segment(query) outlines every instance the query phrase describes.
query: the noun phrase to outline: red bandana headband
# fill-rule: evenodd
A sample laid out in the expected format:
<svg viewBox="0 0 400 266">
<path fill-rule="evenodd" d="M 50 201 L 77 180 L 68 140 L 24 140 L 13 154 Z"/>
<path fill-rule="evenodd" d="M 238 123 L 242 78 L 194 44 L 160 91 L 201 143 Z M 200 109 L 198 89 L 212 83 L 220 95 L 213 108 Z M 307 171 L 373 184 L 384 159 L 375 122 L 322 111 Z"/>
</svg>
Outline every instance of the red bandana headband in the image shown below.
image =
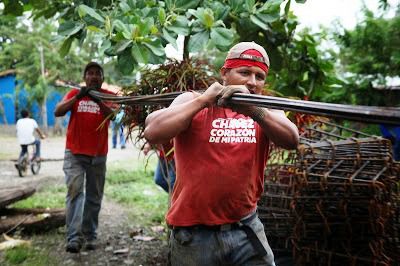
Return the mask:
<svg viewBox="0 0 400 266">
<path fill-rule="evenodd" d="M 268 73 L 268 67 L 262 60 L 263 56 L 260 52 L 254 49 L 244 51 L 241 55 L 241 58 L 229 59 L 226 60 L 223 66 L 223 68 L 229 69 L 236 68 L 244 66 L 254 66 L 258 67 L 263 70 L 267 75 Z M 259 61 L 256 59 L 260 58 L 260 60 Z"/>
</svg>

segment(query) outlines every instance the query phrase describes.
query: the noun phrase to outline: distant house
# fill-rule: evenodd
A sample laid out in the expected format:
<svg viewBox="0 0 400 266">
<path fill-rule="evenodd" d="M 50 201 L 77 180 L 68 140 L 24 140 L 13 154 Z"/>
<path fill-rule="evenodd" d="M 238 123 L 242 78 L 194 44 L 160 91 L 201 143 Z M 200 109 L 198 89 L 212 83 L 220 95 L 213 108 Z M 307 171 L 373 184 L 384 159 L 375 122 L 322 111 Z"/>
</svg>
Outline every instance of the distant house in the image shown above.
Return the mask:
<svg viewBox="0 0 400 266">
<path fill-rule="evenodd" d="M 16 74 L 15 70 L 7 70 L 0 73 L 0 124 L 15 124 L 19 117 L 19 112 L 23 109 L 27 107 L 27 92 L 23 89 L 21 89 L 17 99 L 16 91 L 16 87 L 22 82 L 17 80 L 16 79 Z M 64 96 L 58 92 L 51 92 L 48 96 L 46 104 L 47 106 L 47 120 L 48 126 L 54 126 L 55 122 L 54 111 L 56 105 L 60 100 Z M 38 104 L 34 103 L 30 111 L 32 116 L 39 124 L 43 124 L 43 122 L 39 116 L 39 111 L 40 109 Z"/>
</svg>

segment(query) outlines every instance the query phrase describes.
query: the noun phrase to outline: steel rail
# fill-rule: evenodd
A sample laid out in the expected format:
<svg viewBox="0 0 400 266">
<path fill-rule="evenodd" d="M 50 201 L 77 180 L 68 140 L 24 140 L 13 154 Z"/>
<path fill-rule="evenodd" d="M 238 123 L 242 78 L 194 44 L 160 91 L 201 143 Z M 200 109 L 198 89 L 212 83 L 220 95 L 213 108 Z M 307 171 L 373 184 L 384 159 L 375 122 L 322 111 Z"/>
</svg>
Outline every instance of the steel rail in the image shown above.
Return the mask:
<svg viewBox="0 0 400 266">
<path fill-rule="evenodd" d="M 239 93 L 235 93 L 229 100 L 230 103 L 240 105 L 250 105 L 274 109 L 278 109 L 334 118 L 356 121 L 367 123 L 381 123 L 393 125 L 400 125 L 400 107 L 387 107 L 369 106 L 351 105 L 326 103 L 311 101 L 297 100 L 260 95 Z M 155 95 L 135 96 L 120 96 L 101 93 L 97 91 L 90 91 L 89 94 L 93 97 L 98 99 L 122 104 L 137 105 L 154 105 L 169 104 L 179 95 L 184 92 L 174 92 Z"/>
</svg>

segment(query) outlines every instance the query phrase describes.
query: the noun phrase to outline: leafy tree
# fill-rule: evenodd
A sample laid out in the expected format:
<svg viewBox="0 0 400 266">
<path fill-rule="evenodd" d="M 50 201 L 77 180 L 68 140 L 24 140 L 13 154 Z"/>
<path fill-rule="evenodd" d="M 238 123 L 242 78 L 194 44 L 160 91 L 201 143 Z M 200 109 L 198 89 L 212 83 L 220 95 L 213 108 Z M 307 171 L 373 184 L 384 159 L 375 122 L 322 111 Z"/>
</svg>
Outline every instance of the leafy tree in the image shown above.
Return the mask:
<svg viewBox="0 0 400 266">
<path fill-rule="evenodd" d="M 24 82 L 17 87 L 17 93 L 22 86 L 28 90 L 28 103 L 37 102 L 41 108 L 41 116 L 43 119 L 44 128 L 47 128 L 47 121 L 46 100 L 49 93 L 56 89 L 53 85 L 56 79 L 79 81 L 83 78 L 81 76 L 82 68 L 86 62 L 85 56 L 78 56 L 72 52 L 64 58 L 60 57 L 57 46 L 51 40 L 54 34 L 55 29 L 51 22 L 47 22 L 42 19 L 32 22 L 32 25 L 25 26 L 22 22 L 22 17 L 15 22 L 13 18 L 9 18 L 14 24 L 14 28 L 4 27 L 0 29 L 1 37 L 5 31 L 8 40 L 1 42 L 0 65 L 0 70 L 13 69 L 17 69 L 17 79 Z M 4 23 L 8 20 L 2 16 L 1 21 Z M 43 62 L 44 69 L 40 68 Z"/>
<path fill-rule="evenodd" d="M 76 40 L 81 46 L 92 33 L 97 36 L 97 50 L 100 56 L 104 54 L 115 60 L 120 71 L 125 75 L 129 75 L 141 64 L 161 64 L 165 62 L 165 46 L 169 43 L 175 46 L 178 35 L 185 35 L 184 58 L 194 55 L 201 55 L 206 49 L 208 57 L 216 51 L 223 53 L 235 42 L 253 40 L 266 47 L 271 59 L 272 70 L 269 78 L 271 89 L 280 91 L 286 94 L 315 99 L 322 99 L 320 88 L 334 85 L 336 81 L 331 58 L 317 51 L 318 38 L 308 33 L 302 34 L 295 38 L 297 23 L 297 19 L 290 10 L 291 0 L 270 0 L 266 1 L 252 0 L 167 0 L 163 1 L 147 0 L 104 0 L 48 1 L 36 0 L 24 5 L 24 1 L 19 1 L 24 10 L 31 10 L 33 18 L 56 16 L 60 24 L 58 31 L 58 38 L 64 40 L 60 50 L 62 55 L 66 55 Z M 295 0 L 299 3 L 305 3 L 305 0 Z"/>
<path fill-rule="evenodd" d="M 364 20 L 352 30 L 346 30 L 341 34 L 337 34 L 337 41 L 340 46 L 340 50 L 339 57 L 343 66 L 343 71 L 347 73 L 348 79 L 346 88 L 349 90 L 343 96 L 354 103 L 369 105 L 399 104 L 400 100 L 394 101 L 396 97 L 389 97 L 376 89 L 376 87 L 381 87 L 385 88 L 387 85 L 387 77 L 392 77 L 399 76 L 400 70 L 400 16 L 399 9 L 395 17 L 388 19 L 381 17 L 375 17 L 373 12 L 369 10 L 364 11 Z"/>
</svg>

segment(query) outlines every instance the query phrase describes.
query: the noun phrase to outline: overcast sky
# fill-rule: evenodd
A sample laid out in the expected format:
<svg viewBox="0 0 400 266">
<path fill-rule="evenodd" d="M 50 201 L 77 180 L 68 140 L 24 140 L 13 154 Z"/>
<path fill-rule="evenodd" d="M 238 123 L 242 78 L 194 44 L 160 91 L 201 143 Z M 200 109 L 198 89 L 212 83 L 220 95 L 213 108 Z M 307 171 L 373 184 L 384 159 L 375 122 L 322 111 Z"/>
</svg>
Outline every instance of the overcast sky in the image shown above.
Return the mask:
<svg viewBox="0 0 400 266">
<path fill-rule="evenodd" d="M 360 21 L 362 17 L 361 11 L 364 4 L 371 10 L 378 10 L 379 2 L 378 0 L 307 0 L 305 4 L 298 4 L 294 1 L 292 1 L 291 8 L 299 20 L 299 24 L 298 29 L 309 27 L 313 29 L 313 31 L 317 31 L 320 25 L 330 27 L 333 21 L 338 20 L 344 27 L 349 29 L 354 28 L 358 21 Z M 182 54 L 177 52 L 168 44 L 166 51 L 168 57 L 173 57 L 180 60 L 182 59 Z M 388 3 L 393 7 L 388 15 L 390 16 L 394 16 L 395 7 L 400 3 L 400 0 L 388 0 Z M 183 49 L 183 37 L 178 42 L 179 49 Z"/>
<path fill-rule="evenodd" d="M 329 26 L 336 18 L 346 29 L 354 28 L 357 23 L 362 17 L 362 13 L 360 12 L 364 4 L 371 10 L 375 10 L 378 11 L 379 1 L 377 0 L 307 0 L 305 4 L 298 4 L 293 0 L 291 7 L 294 13 L 298 16 L 300 24 L 299 27 L 310 27 L 314 30 L 318 29 L 319 25 Z M 395 8 L 400 2 L 400 0 L 389 0 L 388 3 L 393 7 L 388 15 L 393 17 Z"/>
</svg>

